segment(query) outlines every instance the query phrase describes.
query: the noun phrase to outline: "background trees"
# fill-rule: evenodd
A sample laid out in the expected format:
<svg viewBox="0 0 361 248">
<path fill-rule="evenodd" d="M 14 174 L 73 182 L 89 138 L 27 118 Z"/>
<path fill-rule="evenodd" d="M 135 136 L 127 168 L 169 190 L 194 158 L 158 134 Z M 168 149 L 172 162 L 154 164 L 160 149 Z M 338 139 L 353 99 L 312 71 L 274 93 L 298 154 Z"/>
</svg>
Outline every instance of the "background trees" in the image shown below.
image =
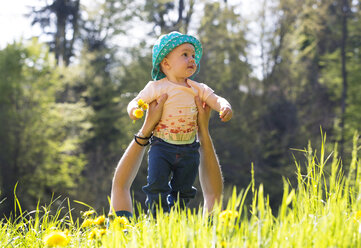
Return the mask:
<svg viewBox="0 0 361 248">
<path fill-rule="evenodd" d="M 74 43 L 79 37 L 78 30 L 79 24 L 80 10 L 79 6 L 80 4 L 80 0 L 55 0 L 39 9 L 33 8 L 31 15 L 33 24 L 39 24 L 43 29 L 45 34 L 50 35 L 51 39 L 48 43 L 52 51 L 54 51 L 56 59 L 58 64 L 62 64 L 69 65 L 70 59 L 74 54 Z M 55 25 L 55 29 L 51 28 Z"/>
<path fill-rule="evenodd" d="M 260 31 L 250 30 L 249 20 L 240 14 L 238 6 L 225 1 L 198 2 L 194 1 L 121 1 L 109 0 L 99 1 L 87 6 L 78 1 L 55 0 L 30 16 L 35 23 L 41 23 L 46 34 L 53 38 L 48 44 L 42 44 L 35 40 L 9 45 L 0 52 L 0 193 L 0 214 L 8 215 L 12 209 L 14 185 L 18 182 L 17 193 L 25 209 L 33 209 L 38 199 L 47 202 L 53 193 L 83 201 L 97 209 L 107 209 L 112 175 L 117 162 L 141 123 L 131 124 L 125 109 L 130 99 L 150 80 L 152 43 L 160 34 L 176 30 L 194 34 L 201 40 L 204 49 L 198 81 L 207 83 L 220 95 L 228 98 L 234 109 L 234 119 L 226 124 L 219 121 L 215 113 L 211 120 L 211 133 L 221 162 L 226 184 L 225 195 L 233 185 L 244 187 L 249 184 L 251 163 L 254 163 L 256 182 L 264 184 L 272 205 L 276 210 L 281 193 L 282 177 L 289 177 L 292 184 L 294 158 L 303 155 L 290 148 L 304 149 L 308 142 L 317 145 L 320 141 L 320 126 L 331 141 L 340 142 L 345 157 L 350 151 L 353 132 L 360 129 L 360 65 L 360 4 L 355 1 L 301 1 L 265 0 L 259 1 L 261 7 L 256 23 Z M 143 202 L 145 197 L 140 188 L 145 183 L 146 167 L 145 161 L 133 185 L 135 200 Z M 256 76 L 250 48 L 255 41 L 259 44 L 262 74 Z M 134 39 L 137 27 L 143 27 L 143 35 Z M 197 206 L 202 199 L 200 192 L 192 206 Z M 257 35 L 250 38 L 250 32 Z"/>
<path fill-rule="evenodd" d="M 57 91 L 60 87 L 58 70 L 54 67 L 55 60 L 44 44 L 39 44 L 35 38 L 25 47 L 20 44 L 10 45 L 0 52 L 0 68 L 2 76 L 0 83 L 1 126 L 0 131 L 0 175 L 2 202 L 0 209 L 1 213 L 8 215 L 14 207 L 13 201 L 15 185 L 18 184 L 18 192 L 26 207 L 35 208 L 39 198 L 48 202 L 54 192 L 61 192 L 65 195 L 75 195 L 75 189 L 79 181 L 79 176 L 85 164 L 85 160 L 78 146 L 80 142 L 79 137 L 82 133 L 82 128 L 78 127 L 84 121 L 85 115 L 82 111 L 80 102 L 75 108 L 61 104 L 56 103 L 55 98 Z"/>
</svg>

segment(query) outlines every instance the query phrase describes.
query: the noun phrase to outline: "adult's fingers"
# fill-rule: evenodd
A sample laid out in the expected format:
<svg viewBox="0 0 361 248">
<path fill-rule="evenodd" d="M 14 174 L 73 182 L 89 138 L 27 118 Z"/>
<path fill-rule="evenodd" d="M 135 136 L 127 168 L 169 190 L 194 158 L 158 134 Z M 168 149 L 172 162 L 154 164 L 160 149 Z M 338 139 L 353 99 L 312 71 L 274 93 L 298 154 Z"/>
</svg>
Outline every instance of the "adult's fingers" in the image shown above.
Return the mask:
<svg viewBox="0 0 361 248">
<path fill-rule="evenodd" d="M 163 106 L 168 97 L 168 95 L 166 94 L 162 94 L 164 95 L 161 95 L 157 102 L 159 103 L 156 105 L 162 108 L 163 108 Z"/>
<path fill-rule="evenodd" d="M 199 113 L 200 112 L 204 112 L 203 105 L 202 107 L 202 102 L 200 100 L 199 96 L 196 96 L 195 98 L 195 102 L 197 106 L 198 112 Z"/>
<path fill-rule="evenodd" d="M 164 104 L 167 99 L 168 95 L 166 94 L 161 95 L 157 100 L 152 101 L 149 105 L 149 109 L 151 112 L 155 109 L 162 109 Z"/>
<path fill-rule="evenodd" d="M 200 98 L 197 95 L 195 98 L 195 102 L 197 106 L 198 110 L 198 125 L 200 126 L 205 125 L 208 129 L 208 123 L 210 118 L 211 108 L 206 104 L 201 102 Z"/>
</svg>

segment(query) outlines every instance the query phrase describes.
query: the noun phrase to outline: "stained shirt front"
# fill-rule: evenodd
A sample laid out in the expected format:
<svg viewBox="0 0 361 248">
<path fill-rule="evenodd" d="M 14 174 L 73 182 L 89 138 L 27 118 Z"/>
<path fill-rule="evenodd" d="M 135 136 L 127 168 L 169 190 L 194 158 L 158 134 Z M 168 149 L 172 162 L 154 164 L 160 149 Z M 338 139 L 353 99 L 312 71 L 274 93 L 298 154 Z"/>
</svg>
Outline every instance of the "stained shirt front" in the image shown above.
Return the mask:
<svg viewBox="0 0 361 248">
<path fill-rule="evenodd" d="M 161 119 L 155 129 L 153 135 L 160 138 L 169 143 L 174 144 L 189 144 L 194 142 L 198 128 L 197 123 L 197 107 L 194 99 L 195 95 L 200 97 L 201 101 L 205 102 L 208 97 L 214 92 L 211 88 L 204 84 L 193 81 L 188 79 L 187 81 L 188 87 L 171 82 L 166 78 L 156 81 L 150 81 L 134 100 L 142 99 L 148 104 L 154 100 L 158 99 L 162 94 L 166 93 L 168 96 L 163 108 L 163 113 Z"/>
</svg>

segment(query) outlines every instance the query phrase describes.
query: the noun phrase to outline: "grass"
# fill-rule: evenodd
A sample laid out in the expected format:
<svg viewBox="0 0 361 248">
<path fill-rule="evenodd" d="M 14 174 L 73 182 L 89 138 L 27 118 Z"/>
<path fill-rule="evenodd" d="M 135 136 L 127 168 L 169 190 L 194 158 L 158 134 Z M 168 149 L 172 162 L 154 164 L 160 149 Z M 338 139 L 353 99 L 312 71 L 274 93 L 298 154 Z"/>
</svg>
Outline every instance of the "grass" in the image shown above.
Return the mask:
<svg viewBox="0 0 361 248">
<path fill-rule="evenodd" d="M 98 215 L 94 212 L 85 212 L 82 219 L 73 220 L 72 213 L 69 201 L 63 204 L 68 206 L 51 212 L 51 205 L 42 207 L 38 206 L 33 212 L 22 212 L 18 199 L 16 199 L 16 211 L 20 213 L 17 217 L 0 222 L 0 247 L 44 247 L 48 246 L 87 247 L 220 247 L 361 247 L 361 174 L 360 161 L 357 156 L 358 146 L 358 135 L 355 135 L 351 163 L 347 167 L 349 172 L 345 174 L 337 152 L 337 144 L 330 154 L 326 154 L 325 143 L 326 138 L 322 136 L 322 144 L 317 157 L 311 146 L 301 151 L 306 155 L 305 166 L 296 161 L 297 185 L 292 187 L 287 179 L 284 179 L 284 189 L 282 202 L 275 215 L 270 207 L 268 197 L 264 195 L 264 189 L 262 183 L 257 189 L 253 178 L 249 187 L 238 192 L 234 189 L 232 196 L 228 201 L 227 206 L 217 206 L 209 219 L 202 216 L 202 208 L 197 211 L 187 210 L 180 211 L 176 209 L 169 214 L 164 214 L 161 210 L 157 215 L 156 220 L 143 213 L 129 223 L 126 218 L 112 217 Z M 252 204 L 245 204 L 246 195 L 252 195 Z M 109 219 L 109 228 L 105 227 Z M 65 210 L 67 214 L 59 214 Z"/>
</svg>

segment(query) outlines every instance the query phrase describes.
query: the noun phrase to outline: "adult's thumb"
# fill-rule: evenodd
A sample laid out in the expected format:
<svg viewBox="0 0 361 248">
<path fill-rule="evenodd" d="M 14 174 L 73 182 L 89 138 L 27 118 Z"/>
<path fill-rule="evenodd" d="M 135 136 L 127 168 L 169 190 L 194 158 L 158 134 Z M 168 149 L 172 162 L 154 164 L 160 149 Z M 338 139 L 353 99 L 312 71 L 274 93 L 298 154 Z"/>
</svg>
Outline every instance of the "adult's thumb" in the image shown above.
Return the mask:
<svg viewBox="0 0 361 248">
<path fill-rule="evenodd" d="M 168 95 L 166 94 L 164 94 L 160 96 L 157 102 L 158 102 L 158 105 L 157 106 L 162 108 L 164 104 L 168 97 Z"/>
<path fill-rule="evenodd" d="M 195 98 L 195 102 L 196 104 L 198 109 L 202 108 L 202 104 L 200 100 L 199 96 L 195 96 L 194 100 Z"/>
</svg>

